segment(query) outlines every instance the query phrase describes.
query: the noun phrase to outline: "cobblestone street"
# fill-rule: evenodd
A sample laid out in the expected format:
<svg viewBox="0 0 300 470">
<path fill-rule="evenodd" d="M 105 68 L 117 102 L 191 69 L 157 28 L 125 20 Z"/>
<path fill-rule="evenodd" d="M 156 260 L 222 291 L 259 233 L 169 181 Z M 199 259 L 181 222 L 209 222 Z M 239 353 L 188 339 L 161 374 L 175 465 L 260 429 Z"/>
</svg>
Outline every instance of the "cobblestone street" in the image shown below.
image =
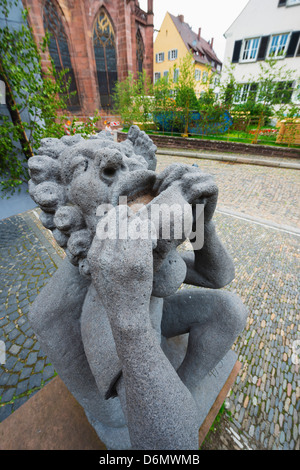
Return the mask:
<svg viewBox="0 0 300 470">
<path fill-rule="evenodd" d="M 214 176 L 219 188 L 219 197 L 218 208 L 227 209 L 232 210 L 236 212 L 281 225 L 293 227 L 300 229 L 300 180 L 299 171 L 289 169 L 271 168 L 253 165 L 235 164 L 194 158 L 180 157 L 173 157 L 165 155 L 158 155 L 158 170 L 160 171 L 173 162 L 180 162 L 190 164 L 196 163 L 203 171 Z"/>
<path fill-rule="evenodd" d="M 230 426 L 233 448 L 272 449 L 300 449 L 300 380 L 296 341 L 300 339 L 299 311 L 300 205 L 300 174 L 297 170 L 217 162 L 192 158 L 158 155 L 158 172 L 173 162 L 196 163 L 204 171 L 215 176 L 219 189 L 219 201 L 215 218 L 218 233 L 234 259 L 236 268 L 236 278 L 225 289 L 239 293 L 249 311 L 247 326 L 233 346 L 242 365 L 240 372 L 228 398 L 227 403 L 232 419 Z M 41 350 L 27 319 L 27 315 L 30 304 L 55 270 L 64 256 L 64 252 L 56 245 L 50 233 L 40 225 L 34 210 L 0 221 L 0 338 L 6 345 L 6 363 L 0 366 L 0 422 L 21 405 L 55 375 L 55 371 Z M 224 440 L 218 448 L 227 448 Z"/>
</svg>

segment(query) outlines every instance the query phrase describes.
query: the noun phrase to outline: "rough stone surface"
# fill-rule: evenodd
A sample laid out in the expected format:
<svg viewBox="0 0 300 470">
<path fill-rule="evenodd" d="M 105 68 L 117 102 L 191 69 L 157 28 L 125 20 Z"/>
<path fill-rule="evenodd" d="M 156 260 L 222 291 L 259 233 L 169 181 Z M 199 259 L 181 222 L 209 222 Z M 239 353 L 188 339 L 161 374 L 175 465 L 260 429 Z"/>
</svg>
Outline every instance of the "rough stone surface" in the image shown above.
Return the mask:
<svg viewBox="0 0 300 470">
<path fill-rule="evenodd" d="M 296 171 L 236 164 L 230 164 L 190 158 L 164 156 L 158 155 L 158 172 L 175 161 L 192 165 L 196 162 L 204 171 L 214 175 L 219 188 L 218 208 L 223 210 L 214 215 L 218 232 L 234 258 L 236 273 L 235 281 L 225 288 L 240 295 L 249 311 L 247 326 L 235 342 L 233 348 L 242 358 L 246 351 L 248 364 L 242 367 L 240 373 L 225 402 L 229 409 L 221 415 L 202 445 L 200 449 L 215 450 L 241 450 L 233 438 L 232 429 L 239 437 L 238 441 L 243 448 L 277 450 L 285 448 L 300 450 L 299 397 L 299 367 L 291 363 L 283 373 L 277 365 L 286 350 L 287 360 L 291 360 L 293 342 L 299 336 L 299 324 L 296 294 L 299 290 L 298 263 L 299 238 L 294 234 L 274 228 L 271 224 L 278 222 L 296 227 L 298 208 L 299 177 Z M 22 396 L 15 396 L 16 385 L 23 377 L 43 371 L 45 364 L 50 362 L 41 349 L 39 344 L 29 336 L 33 334 L 28 322 L 26 306 L 33 302 L 38 293 L 37 286 L 43 286 L 56 270 L 66 253 L 55 242 L 51 233 L 42 226 L 34 212 L 29 212 L 0 221 L 1 309 L 1 321 L 5 318 L 6 330 L 19 332 L 11 342 L 1 327 L 1 338 L 7 345 L 6 364 L 0 366 L 0 422 L 28 400 L 34 392 L 30 387 Z M 36 365 L 26 367 L 27 348 L 34 344 L 39 352 Z M 251 361 L 258 362 L 264 371 L 255 384 L 253 383 Z M 292 415 L 285 411 L 285 380 L 287 388 L 291 383 L 292 392 L 290 404 Z M 22 346 L 15 361 L 11 364 L 10 346 L 17 344 Z M 275 310 L 269 314 L 265 304 L 263 282 L 269 291 L 269 305 Z M 270 407 L 269 411 L 274 410 L 272 424 L 268 420 L 269 415 L 265 412 L 267 399 Z M 283 347 L 281 331 L 288 338 L 288 344 Z M 286 442 L 281 444 L 279 438 L 283 429 Z M 287 205 L 282 204 L 282 194 L 287 194 Z M 12 393 L 6 402 L 4 393 L 10 389 Z M 283 292 L 290 293 L 282 304 Z M 35 282 L 30 282 L 32 270 L 35 276 Z M 284 319 L 281 329 L 277 327 L 280 319 Z M 41 380 L 41 388 L 49 382 Z M 235 212 L 229 212 L 228 206 L 234 208 Z M 268 393 L 265 389 L 269 375 Z M 254 430 L 259 425 L 257 436 Z M 264 442 L 259 441 L 263 433 Z M 255 331 L 251 338 L 252 326 Z M 250 427 L 254 436 L 249 435 Z M 249 348 L 249 336 L 252 342 Z"/>
<path fill-rule="evenodd" d="M 245 326 L 247 313 L 243 303 L 234 293 L 216 290 L 229 284 L 234 277 L 234 263 L 218 236 L 212 219 L 217 203 L 218 189 L 212 177 L 193 166 L 175 163 L 156 175 L 156 148 L 146 134 L 133 125 L 126 142 L 116 143 L 105 131 L 86 141 L 79 136 L 43 140 L 39 154 L 47 156 L 43 165 L 39 164 L 42 157 L 34 157 L 28 162 L 31 172 L 30 193 L 43 212 L 43 220 L 61 246 L 66 249 L 67 257 L 35 300 L 29 311 L 29 319 L 40 344 L 62 380 L 84 409 L 88 419 L 107 448 L 114 449 L 198 449 L 198 429 L 204 416 L 199 406 L 201 395 L 210 391 L 201 389 L 201 383 L 223 358 Z M 190 232 L 197 222 L 192 209 L 197 204 L 204 206 L 204 245 L 189 252 L 176 250 L 188 238 L 183 229 L 175 237 L 175 224 L 183 221 L 185 205 L 190 208 Z M 163 223 L 160 218 L 155 225 L 148 222 L 153 206 L 171 206 L 176 203 L 177 211 L 171 220 L 169 237 L 163 236 Z M 141 192 L 153 194 L 153 199 L 137 213 L 120 203 L 120 197 L 136 198 Z M 181 348 L 176 349 L 176 338 L 188 334 L 188 342 L 183 358 Z M 183 282 L 205 289 L 177 292 Z M 107 236 L 106 228 L 117 222 L 117 237 Z M 175 340 L 170 357 L 162 339 Z M 34 351 L 28 359 L 29 367 L 37 361 Z M 145 229 L 144 236 L 135 237 L 137 226 L 139 234 Z M 128 227 L 128 236 L 124 236 L 124 222 Z M 53 371 L 48 367 L 45 373 L 49 377 Z"/>
</svg>

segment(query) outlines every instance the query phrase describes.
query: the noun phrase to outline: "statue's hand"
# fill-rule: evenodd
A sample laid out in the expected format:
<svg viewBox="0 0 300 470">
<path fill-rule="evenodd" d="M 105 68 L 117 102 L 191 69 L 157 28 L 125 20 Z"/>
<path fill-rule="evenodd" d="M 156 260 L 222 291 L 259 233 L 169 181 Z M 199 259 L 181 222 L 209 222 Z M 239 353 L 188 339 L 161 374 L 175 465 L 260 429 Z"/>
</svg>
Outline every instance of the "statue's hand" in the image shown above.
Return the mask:
<svg viewBox="0 0 300 470">
<path fill-rule="evenodd" d="M 118 206 L 110 211 L 98 224 L 96 235 L 87 256 L 92 280 L 100 298 L 107 312 L 112 326 L 122 330 L 127 330 L 136 325 L 140 325 L 147 321 L 149 313 L 149 304 L 153 281 L 153 257 L 152 253 L 153 241 L 149 232 L 147 237 L 134 239 L 130 230 L 130 225 L 136 218 L 127 206 Z M 127 222 L 129 235 L 125 237 L 124 226 Z M 111 228 L 111 236 L 108 236 L 107 229 Z M 117 229 L 114 232 L 114 225 Z M 123 226 L 123 230 L 118 229 Z"/>
<path fill-rule="evenodd" d="M 216 207 L 218 194 L 218 189 L 212 176 L 202 172 L 199 168 L 179 163 L 173 163 L 158 175 L 155 185 L 153 189 L 159 194 L 171 186 L 178 189 L 185 198 L 188 203 L 193 205 L 200 204 L 204 204 L 205 221 L 208 222 L 212 217 Z"/>
</svg>

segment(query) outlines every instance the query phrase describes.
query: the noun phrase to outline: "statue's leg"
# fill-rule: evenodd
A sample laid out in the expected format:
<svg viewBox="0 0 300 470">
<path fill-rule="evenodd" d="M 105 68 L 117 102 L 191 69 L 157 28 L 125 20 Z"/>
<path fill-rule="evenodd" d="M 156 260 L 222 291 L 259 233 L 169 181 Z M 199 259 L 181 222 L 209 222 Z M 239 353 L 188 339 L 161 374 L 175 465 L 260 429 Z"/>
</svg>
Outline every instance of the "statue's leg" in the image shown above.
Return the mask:
<svg viewBox="0 0 300 470">
<path fill-rule="evenodd" d="M 99 393 L 99 397 L 98 412 L 101 416 L 102 427 L 101 438 L 110 449 L 129 449 L 131 445 L 126 422 L 120 401 L 117 395 L 108 396 L 110 387 L 116 388 L 122 367 L 121 363 L 118 357 L 109 321 L 106 312 L 94 287 L 91 285 L 86 296 L 82 311 L 81 320 L 81 332 L 84 348 L 89 365 L 96 382 Z"/>
<path fill-rule="evenodd" d="M 87 390 L 88 384 L 94 383 L 85 355 L 81 339 L 80 324 L 80 318 L 82 306 L 87 292 L 88 286 L 87 281 L 80 276 L 77 268 L 70 264 L 67 258 L 61 265 L 46 285 L 39 294 L 31 306 L 29 314 L 29 320 L 38 339 L 42 349 L 52 363 L 55 369 L 67 386 L 71 391 L 83 389 Z M 95 385 L 91 388 L 95 390 Z"/>
<path fill-rule="evenodd" d="M 116 443 L 118 431 L 128 436 L 127 428 L 115 429 L 103 421 L 103 414 L 107 415 L 107 410 L 110 406 L 100 393 L 86 356 L 81 334 L 81 315 L 84 301 L 90 284 L 79 273 L 78 268 L 75 267 L 66 259 L 52 277 L 32 304 L 29 315 L 29 320 L 38 339 L 42 349 L 54 366 L 56 371 L 64 383 L 84 409 L 89 420 L 96 430 L 101 439 L 106 438 L 105 444 L 110 447 Z M 127 440 L 125 448 L 131 443 Z M 121 441 L 125 441 L 122 436 Z"/>
<path fill-rule="evenodd" d="M 224 291 L 217 291 L 202 289 L 187 289 L 179 292 L 165 299 L 162 321 L 162 335 L 169 338 L 183 334 L 189 333 L 188 347 L 185 357 L 177 372 L 183 382 L 192 393 L 200 382 L 210 370 L 212 370 L 230 349 L 235 340 L 245 327 L 247 315 L 245 307 L 239 297 L 232 293 Z"/>
</svg>

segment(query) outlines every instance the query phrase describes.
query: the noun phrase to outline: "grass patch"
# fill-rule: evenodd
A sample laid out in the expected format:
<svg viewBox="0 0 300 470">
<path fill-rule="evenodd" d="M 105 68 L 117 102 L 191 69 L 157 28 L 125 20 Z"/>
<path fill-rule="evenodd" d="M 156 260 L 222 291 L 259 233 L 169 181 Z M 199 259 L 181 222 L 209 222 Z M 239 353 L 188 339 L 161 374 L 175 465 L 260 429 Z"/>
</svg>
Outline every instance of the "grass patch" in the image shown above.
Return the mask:
<svg viewBox="0 0 300 470">
<path fill-rule="evenodd" d="M 188 138 L 204 140 L 210 140 L 226 142 L 240 143 L 247 144 L 251 144 L 253 140 L 253 134 L 243 131 L 231 131 L 224 134 L 204 135 L 200 135 L 188 134 Z M 264 135 L 262 139 L 259 137 L 255 145 L 259 145 L 280 147 L 284 147 L 295 148 L 300 149 L 299 145 L 290 144 L 286 143 L 280 143 L 276 142 L 277 135 Z M 174 132 L 166 132 L 150 130 L 145 131 L 149 136 L 153 135 L 171 137 L 182 137 L 182 134 Z M 127 133 L 130 128 L 123 128 L 123 132 Z M 261 130 L 264 131 L 263 127 Z"/>
</svg>

